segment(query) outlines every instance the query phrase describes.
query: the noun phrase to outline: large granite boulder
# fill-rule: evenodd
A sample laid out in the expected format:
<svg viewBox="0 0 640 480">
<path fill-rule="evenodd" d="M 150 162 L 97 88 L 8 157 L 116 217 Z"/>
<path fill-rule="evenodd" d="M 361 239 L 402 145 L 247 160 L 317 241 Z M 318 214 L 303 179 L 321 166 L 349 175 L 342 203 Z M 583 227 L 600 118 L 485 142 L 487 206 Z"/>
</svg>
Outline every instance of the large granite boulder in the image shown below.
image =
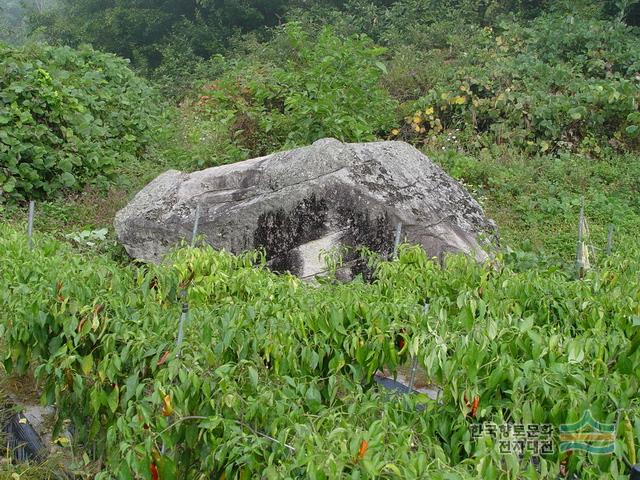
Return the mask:
<svg viewBox="0 0 640 480">
<path fill-rule="evenodd" d="M 118 238 L 132 257 L 158 263 L 167 251 L 182 240 L 190 239 L 198 205 L 200 210 L 198 231 L 210 245 L 236 253 L 255 248 L 263 248 L 273 270 L 287 270 L 302 277 L 317 275 L 326 269 L 322 253 L 338 246 L 365 246 L 379 253 L 388 254 L 393 250 L 397 224 L 402 223 L 402 240 L 422 245 L 430 255 L 439 256 L 446 252 L 465 252 L 481 260 L 487 257 L 481 246 L 485 234 L 493 235 L 495 228 L 493 222 L 486 219 L 481 208 L 465 189 L 415 148 L 406 143 L 392 141 L 349 145 L 333 139 L 324 139 L 306 147 L 191 173 L 170 170 L 158 177 L 137 194 L 129 204 L 116 215 L 115 226 Z"/>
</svg>

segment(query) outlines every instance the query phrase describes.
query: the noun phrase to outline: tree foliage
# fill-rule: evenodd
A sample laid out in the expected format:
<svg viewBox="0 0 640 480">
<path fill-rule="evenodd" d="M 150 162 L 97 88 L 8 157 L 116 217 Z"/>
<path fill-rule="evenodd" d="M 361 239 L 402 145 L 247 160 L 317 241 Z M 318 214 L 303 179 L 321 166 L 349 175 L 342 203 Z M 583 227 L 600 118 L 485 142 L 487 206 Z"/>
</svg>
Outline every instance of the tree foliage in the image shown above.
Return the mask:
<svg viewBox="0 0 640 480">
<path fill-rule="evenodd" d="M 54 5 L 56 0 L 5 0 L 0 6 L 0 42 L 4 42 L 13 44 L 22 42 L 27 36 L 29 29 L 27 23 L 27 15 L 34 14 L 38 15 L 43 13 L 49 9 Z"/>
<path fill-rule="evenodd" d="M 57 9 L 33 17 L 34 26 L 42 27 L 51 40 L 72 45 L 87 42 L 99 49 L 108 51 L 133 60 L 137 66 L 152 69 L 157 67 L 164 61 L 162 50 L 172 43 L 183 42 L 199 58 L 206 58 L 221 51 L 228 43 L 228 39 L 236 32 L 246 32 L 276 25 L 284 13 L 287 0 L 205 0 L 199 1 L 165 0 L 61 0 Z"/>
</svg>

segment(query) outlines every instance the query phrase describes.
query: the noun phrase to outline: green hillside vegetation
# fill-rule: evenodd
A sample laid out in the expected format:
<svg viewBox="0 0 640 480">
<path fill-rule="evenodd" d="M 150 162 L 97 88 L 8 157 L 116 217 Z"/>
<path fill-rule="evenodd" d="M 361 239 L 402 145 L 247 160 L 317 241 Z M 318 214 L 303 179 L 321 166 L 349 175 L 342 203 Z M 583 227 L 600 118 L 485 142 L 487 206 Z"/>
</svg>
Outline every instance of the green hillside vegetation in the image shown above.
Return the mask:
<svg viewBox="0 0 640 480">
<path fill-rule="evenodd" d="M 85 137 L 92 149 L 107 148 L 105 164 L 80 168 L 71 188 L 103 183 L 104 176 L 119 185 L 112 194 L 121 203 L 145 181 L 169 166 L 190 170 L 241 160 L 309 143 L 326 135 L 349 141 L 398 138 L 415 144 L 462 181 L 481 199 L 490 215 L 498 220 L 506 244 L 571 259 L 577 212 L 584 196 L 595 242 L 602 245 L 608 223 L 617 224 L 620 242 L 638 226 L 637 161 L 640 118 L 637 109 L 640 62 L 640 42 L 637 31 L 638 5 L 633 2 L 555 2 L 549 6 L 542 2 L 348 2 L 329 5 L 310 2 L 248 3 L 238 12 L 211 1 L 196 8 L 210 8 L 210 17 L 200 10 L 187 14 L 168 1 L 125 11 L 139 27 L 153 21 L 158 35 L 118 31 L 128 25 L 122 18 L 127 2 L 111 2 L 107 9 L 89 1 L 63 3 L 29 19 L 53 42 L 76 45 L 83 41 L 132 58 L 133 69 L 146 74 L 165 96 L 165 102 L 143 92 L 129 124 L 127 98 L 113 105 L 113 113 L 96 140 Z M 82 201 L 62 211 L 55 204 L 42 206 L 49 214 L 51 231 L 77 217 L 81 227 L 99 228 L 110 222 L 109 218 L 92 218 Z M 173 45 L 176 50 L 151 62 L 135 53 L 133 44 L 158 52 Z M 103 141 L 112 145 L 111 127 L 120 140 L 128 144 L 120 158 L 114 159 Z M 56 158 L 77 147 L 64 140 L 54 147 Z M 15 189 L 16 172 L 5 172 L 3 190 Z M 221 44 L 201 41 L 201 30 L 225 39 Z M 210 45 L 211 49 L 192 53 L 193 47 L 177 43 L 176 35 L 189 44 Z M 134 97 L 142 86 L 116 83 L 110 91 L 129 88 Z M 38 187 L 53 192 L 62 186 L 59 175 L 53 175 L 52 185 Z M 157 22 L 156 17 L 166 18 L 172 28 Z M 4 119 L 12 104 L 4 100 Z M 277 16 L 267 18 L 258 12 L 262 9 Z M 101 89 L 88 95 L 111 95 Z M 26 197 L 19 187 L 13 197 Z M 231 15 L 237 24 L 220 19 Z"/>
<path fill-rule="evenodd" d="M 640 228 L 640 1 L 451 0 L 250 0 L 242 1 L 60 0 L 23 7 L 11 1 L 1 10 L 0 66 L 0 418 L 4 397 L 26 378 L 37 379 L 40 394 L 76 426 L 70 469 L 101 478 L 533 478 L 626 478 L 640 443 L 640 404 L 637 396 L 640 367 L 640 261 L 637 234 Z M 142 266 L 129 259 L 113 239 L 112 215 L 152 178 L 170 167 L 189 171 L 234 162 L 308 144 L 326 136 L 346 141 L 404 140 L 416 146 L 467 187 L 499 226 L 501 242 L 491 262 L 481 265 L 453 256 L 440 267 L 418 249 L 404 245 L 396 262 L 370 258 L 375 281 L 341 284 L 329 278 L 312 287 L 291 276 L 269 273 L 260 252 L 236 257 L 207 248 L 178 250 L 163 266 Z M 571 423 L 589 409 L 600 422 L 619 422 L 614 454 L 599 456 L 555 451 L 533 462 L 529 456 L 501 455 L 490 439 L 471 439 L 472 425 L 480 423 Z M 428 380 L 443 390 L 438 403 L 423 395 L 391 397 L 373 384 L 375 371 L 403 367 L 415 354 Z M 585 206 L 593 270 L 577 280 L 575 262 L 579 211 Z M 0 464 L 0 478 L 49 478 L 60 466 L 54 461 L 40 467 Z M 183 288 L 192 310 L 180 356 L 175 343 Z M 34 251 L 24 237 L 27 200 L 37 200 Z M 605 253 L 609 225 L 615 225 L 612 254 Z"/>
</svg>

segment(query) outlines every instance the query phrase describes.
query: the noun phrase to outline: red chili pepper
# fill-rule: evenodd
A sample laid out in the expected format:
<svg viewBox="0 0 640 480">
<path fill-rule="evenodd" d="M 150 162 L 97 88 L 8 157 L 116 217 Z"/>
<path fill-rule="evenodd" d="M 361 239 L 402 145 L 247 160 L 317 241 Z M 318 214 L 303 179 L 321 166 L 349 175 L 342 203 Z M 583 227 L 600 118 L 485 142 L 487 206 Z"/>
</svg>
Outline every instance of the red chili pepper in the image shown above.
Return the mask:
<svg viewBox="0 0 640 480">
<path fill-rule="evenodd" d="M 400 332 L 401 333 L 396 336 L 396 346 L 398 351 L 401 351 L 404 347 L 406 343 L 405 340 L 403 336 L 406 332 L 406 331 L 403 327 L 401 330 L 400 328 Z"/>
<path fill-rule="evenodd" d="M 475 417 L 477 413 L 479 406 L 479 397 L 475 396 L 472 402 L 469 402 L 467 397 L 465 393 L 464 398 L 465 404 L 470 410 L 469 414 L 471 417 Z"/>
<path fill-rule="evenodd" d="M 157 365 L 158 367 L 164 364 L 169 356 L 170 355 L 170 351 L 166 351 L 161 357 L 157 363 Z"/>
<path fill-rule="evenodd" d="M 150 465 L 150 469 L 152 480 L 159 480 L 159 473 L 155 463 L 151 463 Z"/>
<path fill-rule="evenodd" d="M 477 412 L 479 405 L 479 397 L 474 397 L 474 398 L 470 413 L 472 417 L 476 417 Z"/>
<path fill-rule="evenodd" d="M 358 455 L 358 460 L 362 460 L 364 457 L 368 448 L 368 443 L 366 440 L 362 440 L 359 450 Z"/>
<path fill-rule="evenodd" d="M 82 328 L 86 322 L 87 318 L 85 317 L 87 316 L 83 317 L 79 323 L 77 328 L 77 332 L 79 332 L 83 329 Z"/>
</svg>

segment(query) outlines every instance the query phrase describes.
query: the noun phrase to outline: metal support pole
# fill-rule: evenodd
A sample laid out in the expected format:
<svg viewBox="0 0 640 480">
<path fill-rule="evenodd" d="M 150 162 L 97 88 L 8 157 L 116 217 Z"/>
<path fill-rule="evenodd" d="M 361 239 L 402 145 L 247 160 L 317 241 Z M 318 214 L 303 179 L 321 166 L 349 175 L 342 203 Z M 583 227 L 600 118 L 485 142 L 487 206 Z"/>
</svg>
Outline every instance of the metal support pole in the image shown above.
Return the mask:
<svg viewBox="0 0 640 480">
<path fill-rule="evenodd" d="M 412 365 L 410 374 L 409 385 L 409 393 L 412 393 L 415 383 L 416 376 L 417 372 L 418 362 L 418 358 L 415 354 L 412 359 Z M 425 315 L 429 312 L 429 304 L 427 301 L 424 306 L 423 311 Z"/>
<path fill-rule="evenodd" d="M 583 248 L 584 226 L 584 199 L 582 199 L 581 209 L 580 210 L 578 232 L 578 237 L 576 255 L 576 266 L 578 277 L 582 279 L 584 269 L 583 254 Z"/>
<path fill-rule="evenodd" d="M 610 223 L 608 231 L 607 245 L 606 254 L 610 255 L 612 251 L 612 246 L 614 230 L 614 225 Z"/>
<path fill-rule="evenodd" d="M 31 200 L 29 203 L 28 229 L 28 246 L 31 251 L 33 248 L 33 226 L 35 210 L 35 201 Z"/>
<path fill-rule="evenodd" d="M 199 203 L 196 207 L 195 218 L 192 235 L 191 242 L 191 247 L 194 247 L 198 231 L 200 215 L 200 207 Z"/>
<path fill-rule="evenodd" d="M 180 355 L 181 346 L 183 342 L 185 325 L 188 319 L 189 311 L 189 305 L 187 299 L 186 287 L 180 290 L 180 296 L 182 300 L 182 310 L 180 318 L 176 343 L 176 358 Z M 191 247 L 194 247 L 198 231 L 200 212 L 200 207 L 199 203 L 196 207 L 194 224 L 192 234 L 191 243 Z"/>
<path fill-rule="evenodd" d="M 401 221 L 397 225 L 396 229 L 394 245 L 393 256 L 394 259 L 397 259 L 398 254 L 398 250 L 401 240 L 402 226 L 403 226 Z"/>
<path fill-rule="evenodd" d="M 414 355 L 412 361 L 412 365 L 410 374 L 409 385 L 409 393 L 412 393 L 414 387 L 417 370 L 418 363 L 418 359 L 416 355 Z"/>
<path fill-rule="evenodd" d="M 183 300 L 182 307 L 182 312 L 180 318 L 177 338 L 176 345 L 176 357 L 180 356 L 180 351 L 184 338 L 184 332 L 185 324 L 188 318 L 189 310 L 189 305 L 186 299 L 186 290 L 182 290 L 180 294 Z"/>
</svg>

